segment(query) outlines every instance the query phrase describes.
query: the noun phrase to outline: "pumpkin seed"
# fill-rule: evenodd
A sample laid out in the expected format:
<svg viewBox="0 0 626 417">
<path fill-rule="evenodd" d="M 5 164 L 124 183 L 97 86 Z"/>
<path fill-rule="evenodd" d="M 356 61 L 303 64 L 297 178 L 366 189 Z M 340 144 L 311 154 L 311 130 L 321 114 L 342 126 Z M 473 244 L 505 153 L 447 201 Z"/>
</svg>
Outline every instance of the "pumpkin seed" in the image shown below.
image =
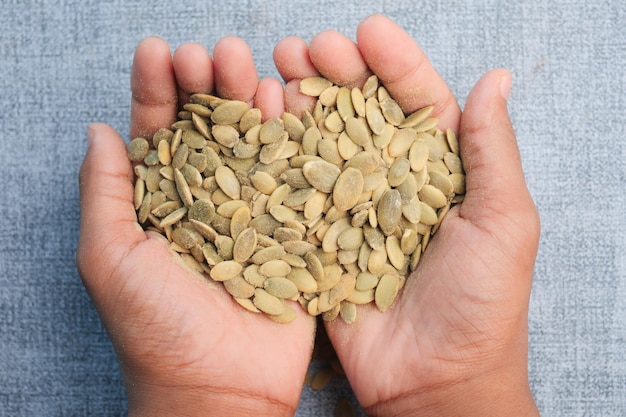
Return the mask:
<svg viewBox="0 0 626 417">
<path fill-rule="evenodd" d="M 400 218 L 402 214 L 401 196 L 398 190 L 390 189 L 383 193 L 382 197 L 378 203 L 377 216 L 380 228 L 385 235 L 390 235 L 395 231 L 399 224 Z"/>
<path fill-rule="evenodd" d="M 229 167 L 225 166 L 218 166 L 215 171 L 215 178 L 217 183 L 222 191 L 227 195 L 234 200 L 238 200 L 240 198 L 241 186 L 235 174 Z"/>
<path fill-rule="evenodd" d="M 322 77 L 311 77 L 300 81 L 301 93 L 318 98 L 313 112 L 305 111 L 300 119 L 290 113 L 262 122 L 260 109 L 251 109 L 246 103 L 204 94 L 193 94 L 170 128 L 159 129 L 150 140 L 135 138 L 128 144 L 128 159 L 136 163 L 133 202 L 138 221 L 146 228 L 164 234 L 188 266 L 221 282 L 237 303 L 250 312 L 262 312 L 273 320 L 284 324 L 297 318 L 297 312 L 284 304 L 283 299 L 297 300 L 308 313 L 330 321 L 340 316 L 347 324 L 356 321 L 357 305 L 374 302 L 380 311 L 388 310 L 405 282 L 404 273 L 415 270 L 423 252 L 451 207 L 464 200 L 465 178 L 455 132 L 439 130 L 430 105 L 407 116 L 374 74 L 361 89 L 335 85 Z"/>
<path fill-rule="evenodd" d="M 215 124 L 222 125 L 230 125 L 239 122 L 244 115 L 249 109 L 247 103 L 235 100 L 228 100 L 223 102 L 214 109 L 211 115 L 211 119 Z"/>
<path fill-rule="evenodd" d="M 386 122 L 378 101 L 375 97 L 371 97 L 366 100 L 366 118 L 369 126 L 373 133 L 378 135 L 382 134 L 385 128 Z"/>
<path fill-rule="evenodd" d="M 317 372 L 313 377 L 311 381 L 311 388 L 314 390 L 321 390 L 325 388 L 325 387 L 329 385 L 331 380 L 334 375 L 334 371 L 330 368 L 326 368 Z"/>
<path fill-rule="evenodd" d="M 147 155 L 150 148 L 148 141 L 144 138 L 139 137 L 132 140 L 129 144 L 127 149 L 129 158 L 132 162 L 138 162 L 143 160 Z"/>
<path fill-rule="evenodd" d="M 338 211 L 347 211 L 356 205 L 363 189 L 364 181 L 361 171 L 355 168 L 348 167 L 337 178 L 333 191 L 333 202 Z"/>
<path fill-rule="evenodd" d="M 210 275 L 213 280 L 218 281 L 225 281 L 233 278 L 241 273 L 243 269 L 241 263 L 234 261 L 230 260 L 228 261 L 224 261 L 217 264 L 211 269 Z"/>
<path fill-rule="evenodd" d="M 283 314 L 285 309 L 285 306 L 282 300 L 270 294 L 261 288 L 256 288 L 254 294 L 252 301 L 257 308 L 263 312 L 269 315 L 275 316 Z"/>
<path fill-rule="evenodd" d="M 335 417 L 356 417 L 356 412 L 351 402 L 347 398 L 343 397 L 338 400 L 335 411 Z M 347 320 L 342 313 L 342 318 L 348 323 L 354 322 L 354 319 L 349 322 Z M 356 309 L 354 309 L 355 314 L 356 316 Z"/>
<path fill-rule="evenodd" d="M 297 318 L 297 314 L 295 310 L 290 307 L 286 305 L 285 305 L 282 313 L 276 315 L 268 314 L 268 317 L 272 320 L 279 323 L 289 323 L 296 319 Z"/>
<path fill-rule="evenodd" d="M 270 294 L 278 298 L 287 299 L 292 299 L 298 296 L 300 292 L 296 284 L 287 278 L 278 276 L 272 276 L 274 277 L 267 278 L 264 283 L 264 289 Z"/>
<path fill-rule="evenodd" d="M 328 80 L 322 77 L 309 77 L 301 80 L 300 85 L 300 92 L 303 94 L 316 97 L 320 95 L 323 91 L 332 86 L 332 83 Z"/>
<path fill-rule="evenodd" d="M 304 176 L 311 186 L 320 191 L 326 193 L 331 193 L 340 174 L 341 174 L 341 170 L 336 166 L 324 160 L 320 159 L 318 160 L 308 161 L 303 165 L 302 170 Z"/>
<path fill-rule="evenodd" d="M 393 274 L 384 274 L 381 278 L 376 288 L 375 293 L 375 303 L 378 308 L 381 312 L 385 312 L 393 303 L 398 293 L 399 281 L 398 276 Z"/>
<path fill-rule="evenodd" d="M 257 234 L 255 229 L 250 227 L 241 231 L 237 237 L 234 243 L 233 250 L 233 260 L 242 263 L 247 261 L 252 255 L 257 245 Z"/>
<path fill-rule="evenodd" d="M 255 287 L 249 283 L 244 279 L 242 275 L 238 275 L 234 277 L 223 282 L 223 284 L 228 293 L 236 299 L 248 299 L 254 295 L 255 291 Z"/>
</svg>

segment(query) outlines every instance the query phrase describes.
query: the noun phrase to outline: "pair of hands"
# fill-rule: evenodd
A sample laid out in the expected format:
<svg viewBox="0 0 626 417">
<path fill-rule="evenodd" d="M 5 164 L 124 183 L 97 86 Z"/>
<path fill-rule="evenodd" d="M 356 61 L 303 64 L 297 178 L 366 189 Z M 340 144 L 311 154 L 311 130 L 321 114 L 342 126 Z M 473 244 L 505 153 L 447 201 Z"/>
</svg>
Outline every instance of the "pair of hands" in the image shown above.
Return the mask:
<svg viewBox="0 0 626 417">
<path fill-rule="evenodd" d="M 369 415 L 381 416 L 462 415 L 538 415 L 529 387 L 527 371 L 527 317 L 532 275 L 539 234 L 539 216 L 525 184 L 518 150 L 506 106 L 512 76 L 505 70 L 493 70 L 480 79 L 469 95 L 462 114 L 452 93 L 412 38 L 392 21 L 382 16 L 371 16 L 358 26 L 357 44 L 333 30 L 320 33 L 308 44 L 294 37 L 283 39 L 274 50 L 274 62 L 286 85 L 274 79 L 259 80 L 249 48 L 242 40 L 231 37 L 220 40 L 212 56 L 200 44 L 183 44 L 171 56 L 168 44 L 157 38 L 146 38 L 136 49 L 132 75 L 131 137 L 148 136 L 175 121 L 178 110 L 192 92 L 213 92 L 225 98 L 243 100 L 261 109 L 265 119 L 280 116 L 285 110 L 297 115 L 312 102 L 297 92 L 299 79 L 320 74 L 341 85 L 359 86 L 374 72 L 407 113 L 431 104 L 442 128 L 457 130 L 468 181 L 465 201 L 450 211 L 393 308 L 381 315 L 373 306 L 360 306 L 358 321 L 350 326 L 337 319 L 325 326 L 358 400 Z M 297 407 L 313 344 L 316 321 L 301 310 L 294 323 L 280 324 L 242 310 L 220 286 L 189 270 L 169 252 L 165 238 L 139 228 L 133 206 L 133 174 L 122 138 L 107 125 L 93 124 L 88 131 L 89 148 L 80 172 L 81 202 L 81 229 L 77 258 L 78 269 L 116 349 L 127 390 L 130 416 L 258 415 L 293 415 Z"/>
</svg>

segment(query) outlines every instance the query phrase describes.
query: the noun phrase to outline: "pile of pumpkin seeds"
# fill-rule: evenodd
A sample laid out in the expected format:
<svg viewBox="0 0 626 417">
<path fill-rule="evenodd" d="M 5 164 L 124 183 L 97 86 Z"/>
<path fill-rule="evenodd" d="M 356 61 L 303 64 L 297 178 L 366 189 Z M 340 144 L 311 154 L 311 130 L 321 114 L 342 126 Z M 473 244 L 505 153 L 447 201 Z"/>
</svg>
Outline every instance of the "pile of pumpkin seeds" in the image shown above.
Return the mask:
<svg viewBox="0 0 626 417">
<path fill-rule="evenodd" d="M 239 305 L 252 312 L 263 313 L 277 322 L 290 322 L 297 314 L 284 300 L 297 300 L 308 313 L 331 321 L 340 315 L 347 324 L 356 321 L 357 305 L 373 302 L 383 312 L 392 305 L 409 272 L 415 269 L 433 234 L 451 206 L 464 200 L 465 178 L 455 132 L 437 129 L 438 119 L 431 117 L 432 105 L 406 116 L 374 74 L 361 89 L 335 85 L 320 76 L 303 79 L 300 84 L 301 93 L 318 98 L 313 111 L 304 113 L 301 119 L 289 113 L 262 122 L 260 110 L 241 102 L 204 94 L 193 94 L 173 126 L 158 130 L 151 139 L 135 137 L 127 147 L 136 174 L 134 203 L 140 225 L 165 235 L 172 248 L 193 268 L 222 283 Z"/>
</svg>

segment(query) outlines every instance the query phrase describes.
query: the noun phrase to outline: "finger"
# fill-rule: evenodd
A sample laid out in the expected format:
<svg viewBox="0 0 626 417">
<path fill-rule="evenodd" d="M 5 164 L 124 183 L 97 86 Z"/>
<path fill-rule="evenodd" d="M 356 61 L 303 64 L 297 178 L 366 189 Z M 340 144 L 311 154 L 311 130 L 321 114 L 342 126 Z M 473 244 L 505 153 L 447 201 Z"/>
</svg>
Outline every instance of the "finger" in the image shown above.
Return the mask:
<svg viewBox="0 0 626 417">
<path fill-rule="evenodd" d="M 287 83 L 294 79 L 299 80 L 308 77 L 315 76 L 319 74 L 312 62 L 309 56 L 309 48 L 305 41 L 300 38 L 292 36 L 285 38 L 278 42 L 273 51 L 273 57 L 275 65 L 283 80 Z"/>
<path fill-rule="evenodd" d="M 279 42 L 274 49 L 273 56 L 276 68 L 285 82 L 284 95 L 285 111 L 293 114 L 300 118 L 304 110 L 312 111 L 315 104 L 316 99 L 299 93 L 299 84 L 301 79 L 319 75 L 319 73 L 311 61 L 309 54 L 309 48 L 305 41 L 296 37 L 287 37 Z"/>
<path fill-rule="evenodd" d="M 476 222 L 491 222 L 494 214 L 507 217 L 511 224 L 521 223 L 520 228 L 535 232 L 539 221 L 532 215 L 536 210 L 525 182 L 520 155 L 515 136 L 507 110 L 507 98 L 511 83 L 511 74 L 505 69 L 496 69 L 483 76 L 469 94 L 461 121 L 459 142 L 463 161 L 466 172 L 466 197 L 460 209 L 460 215 Z"/>
<path fill-rule="evenodd" d="M 125 144 L 118 134 L 109 126 L 102 124 L 92 124 L 88 129 L 89 147 L 79 172 L 80 200 L 80 233 L 77 258 L 78 268 L 84 278 L 94 278 L 97 274 L 88 272 L 94 272 L 99 259 L 105 259 L 108 264 L 115 265 L 129 247 L 145 237 L 137 223 L 133 203 L 133 175 L 131 165 L 128 159 Z M 93 283 L 86 282 L 88 289 L 93 287 Z"/>
<path fill-rule="evenodd" d="M 156 37 L 149 37 L 140 42 L 135 52 L 131 76 L 131 90 L 132 94 L 131 109 L 131 120 L 130 133 L 132 138 L 140 136 L 150 137 L 161 127 L 170 125 L 176 120 L 177 110 L 177 98 L 176 81 L 169 46 L 164 40 Z"/>
<path fill-rule="evenodd" d="M 272 118 L 280 118 L 285 110 L 284 93 L 283 86 L 278 80 L 271 78 L 261 79 L 258 85 L 257 91 L 254 100 L 254 107 L 259 108 L 261 111 L 263 121 Z"/>
<path fill-rule="evenodd" d="M 399 103 L 405 112 L 410 113 L 420 108 L 434 105 L 433 117 L 439 118 L 439 127 L 445 129 L 449 127 L 457 131 L 460 115 L 460 109 L 451 91 L 445 82 L 436 71 L 424 53 L 410 35 L 388 18 L 380 15 L 374 15 L 364 20 L 359 26 L 357 32 L 358 47 L 363 58 L 370 70 L 377 75 L 395 100 Z"/>
<path fill-rule="evenodd" d="M 218 95 L 223 98 L 234 100 L 240 100 L 248 103 L 252 105 L 254 97 L 256 93 L 259 81 L 252 54 L 247 44 L 242 40 L 238 38 L 230 36 L 222 39 L 217 43 L 214 49 L 214 65 L 216 90 Z"/>
<path fill-rule="evenodd" d="M 337 84 L 352 87 L 361 87 L 371 73 L 359 50 L 359 47 L 350 39 L 338 32 L 331 30 L 317 34 L 312 40 L 309 51 L 312 62 L 320 73 L 326 78 Z"/>
<path fill-rule="evenodd" d="M 180 107 L 189 101 L 189 96 L 194 93 L 210 93 L 213 91 L 214 83 L 213 62 L 208 52 L 204 46 L 194 43 L 187 43 L 178 47 L 174 53 L 173 58 L 173 66 L 176 79 L 178 86 L 178 98 Z"/>
</svg>

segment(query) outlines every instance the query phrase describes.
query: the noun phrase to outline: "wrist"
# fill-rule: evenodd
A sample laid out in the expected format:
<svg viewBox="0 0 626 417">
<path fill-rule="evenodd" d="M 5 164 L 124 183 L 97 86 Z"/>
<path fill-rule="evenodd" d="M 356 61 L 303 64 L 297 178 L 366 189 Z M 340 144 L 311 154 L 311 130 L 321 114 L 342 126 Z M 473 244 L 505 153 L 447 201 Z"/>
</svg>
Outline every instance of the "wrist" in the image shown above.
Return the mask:
<svg viewBox="0 0 626 417">
<path fill-rule="evenodd" d="M 374 417 L 434 417 L 438 416 L 455 417 L 502 417 L 506 416 L 527 417 L 538 417 L 539 413 L 529 386 L 526 371 L 514 373 L 485 374 L 481 376 L 453 383 L 412 392 L 399 398 L 375 405 L 366 409 L 368 415 Z"/>
<path fill-rule="evenodd" d="M 129 417 L 210 417 L 214 416 L 247 417 L 252 415 L 261 417 L 290 416 L 295 415 L 295 409 L 288 405 L 268 398 L 255 396 L 232 389 L 219 389 L 209 388 L 205 390 L 192 389 L 182 391 L 178 389 L 140 389 L 136 387 L 128 392 Z"/>
</svg>

